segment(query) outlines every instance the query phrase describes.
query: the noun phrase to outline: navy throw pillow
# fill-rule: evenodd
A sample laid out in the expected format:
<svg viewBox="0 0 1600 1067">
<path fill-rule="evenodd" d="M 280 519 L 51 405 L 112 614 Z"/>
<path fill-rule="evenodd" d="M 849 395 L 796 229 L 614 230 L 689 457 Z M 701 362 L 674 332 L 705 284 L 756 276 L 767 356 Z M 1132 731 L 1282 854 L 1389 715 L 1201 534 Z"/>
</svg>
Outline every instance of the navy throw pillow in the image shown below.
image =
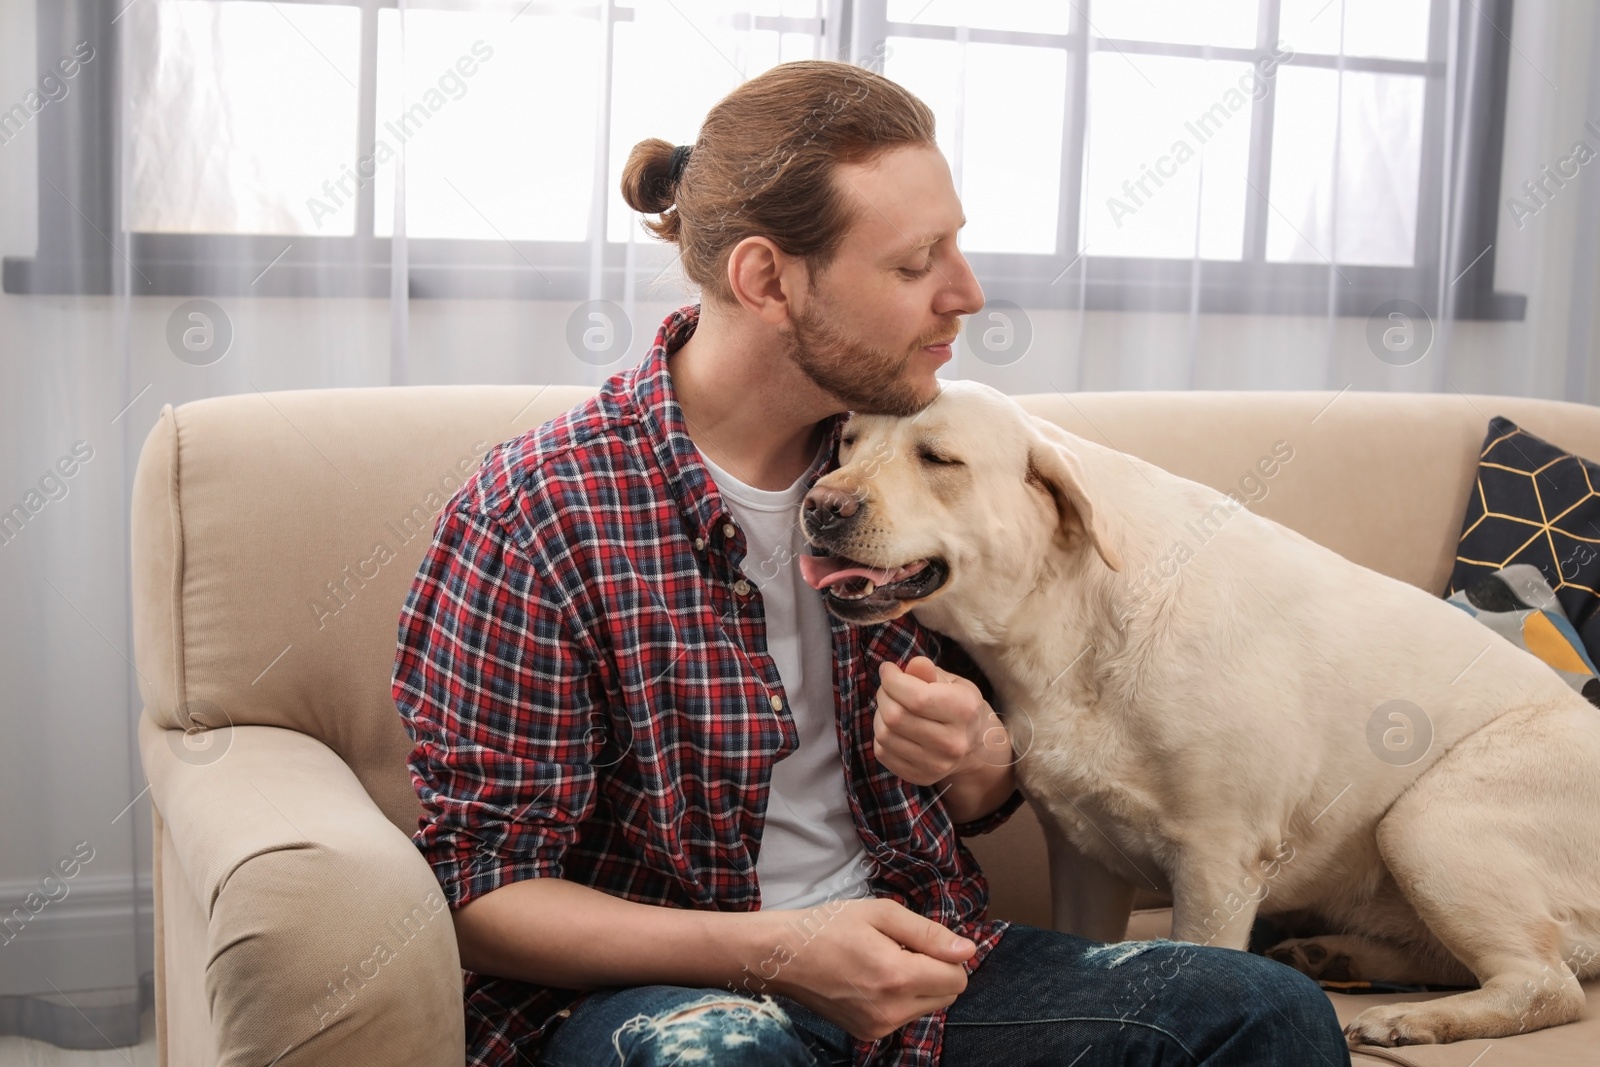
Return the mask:
<svg viewBox="0 0 1600 1067">
<path fill-rule="evenodd" d="M 1492 419 L 1480 456 L 1476 482 L 1468 504 L 1447 597 L 1468 589 L 1477 580 L 1517 563 L 1534 565 L 1554 591 L 1563 613 L 1577 631 L 1592 661 L 1600 661 L 1600 516 L 1600 464 L 1572 455 L 1499 416 Z"/>
</svg>

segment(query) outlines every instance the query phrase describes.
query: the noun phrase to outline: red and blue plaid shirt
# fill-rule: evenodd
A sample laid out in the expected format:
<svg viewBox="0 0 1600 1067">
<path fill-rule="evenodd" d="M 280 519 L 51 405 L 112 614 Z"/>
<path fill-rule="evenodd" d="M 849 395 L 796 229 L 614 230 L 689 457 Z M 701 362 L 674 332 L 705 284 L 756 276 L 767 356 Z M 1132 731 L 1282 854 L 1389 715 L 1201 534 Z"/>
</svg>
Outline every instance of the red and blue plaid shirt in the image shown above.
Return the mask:
<svg viewBox="0 0 1600 1067">
<path fill-rule="evenodd" d="M 490 451 L 477 474 L 446 505 L 402 613 L 392 693 L 415 745 L 408 764 L 423 808 L 416 840 L 454 909 L 521 878 L 560 877 L 636 902 L 682 908 L 752 911 L 761 907 L 756 867 L 772 765 L 794 749 L 797 737 L 770 654 L 759 591 L 740 574 L 746 540 L 703 465 L 673 393 L 667 359 L 698 325 L 697 304 L 668 315 L 644 361 L 608 380 L 593 399 Z M 954 826 L 935 789 L 906 783 L 875 760 L 871 738 L 879 662 L 924 654 L 990 688 L 959 647 L 907 617 L 875 626 L 850 627 L 830 615 L 839 735 L 848 800 L 872 863 L 867 887 L 976 941 L 969 973 L 998 942 L 1006 923 L 987 919 L 987 881 L 957 836 L 985 832 L 1007 818 L 1023 800 L 1016 792 L 994 814 Z M 531 1061 L 552 1024 L 585 994 L 466 971 L 468 1065 L 500 1067 Z M 932 1065 L 939 1061 L 943 1011 L 917 1019 L 877 1042 L 855 1041 L 855 1064 Z M 829 441 L 805 477 L 807 486 L 836 464 L 841 414 L 828 420 Z"/>
</svg>

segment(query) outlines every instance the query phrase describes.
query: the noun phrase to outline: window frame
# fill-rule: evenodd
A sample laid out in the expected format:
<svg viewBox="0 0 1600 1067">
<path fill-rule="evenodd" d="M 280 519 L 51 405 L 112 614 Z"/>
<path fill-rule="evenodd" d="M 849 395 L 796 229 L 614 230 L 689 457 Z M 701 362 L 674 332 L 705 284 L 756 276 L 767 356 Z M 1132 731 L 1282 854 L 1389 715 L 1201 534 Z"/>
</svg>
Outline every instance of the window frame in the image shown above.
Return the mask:
<svg viewBox="0 0 1600 1067">
<path fill-rule="evenodd" d="M 1249 50 L 1098 39 L 1090 32 L 1088 3 L 1072 4 L 1073 24 L 1066 35 L 961 28 L 963 40 L 1065 47 L 1069 53 L 1056 254 L 967 253 L 988 294 L 1030 308 L 1366 316 L 1387 299 L 1410 299 L 1441 318 L 1505 320 L 1525 317 L 1525 296 L 1493 291 L 1493 272 L 1513 0 L 1431 0 L 1429 59 L 1424 64 L 1345 57 L 1345 70 L 1426 70 L 1416 260 L 1412 267 L 1265 262 L 1275 70 L 1267 75 L 1268 91 L 1251 110 L 1251 180 L 1243 261 L 1158 259 L 1067 254 L 1078 247 L 1089 49 L 1255 61 L 1276 46 L 1280 0 L 1260 0 L 1255 46 Z M 37 36 L 41 71 L 84 40 L 97 51 L 75 79 L 76 107 L 47 106 L 38 114 L 39 248 L 33 257 L 6 256 L 0 271 L 7 294 L 110 294 L 166 296 L 314 296 L 577 300 L 642 295 L 675 257 L 641 233 L 629 242 L 403 238 L 400 257 L 407 266 L 404 291 L 394 284 L 392 238 L 373 236 L 374 182 L 358 188 L 356 236 L 121 233 L 115 162 L 120 67 L 115 20 L 128 0 L 39 0 Z M 891 36 L 956 38 L 956 28 L 888 22 L 886 0 L 822 0 L 820 19 L 756 16 L 754 28 L 814 34 L 823 51 L 871 66 Z M 377 14 L 398 0 L 343 0 L 361 11 L 361 75 L 356 160 L 375 151 Z M 1488 23 L 1456 41 L 1457 62 L 1485 74 L 1445 100 L 1443 71 L 1453 4 Z M 598 0 L 591 13 L 604 23 L 602 84 L 610 85 L 615 24 L 633 17 L 633 8 L 612 0 Z M 1449 150 L 1457 166 L 1446 174 L 1443 119 L 1447 108 L 1482 115 Z M 597 139 L 596 173 L 609 174 L 609 92 Z M 1448 182 L 1458 198 L 1449 241 L 1440 234 L 1440 203 Z M 588 233 L 606 233 L 608 195 L 592 197 Z M 1297 53 L 1282 65 L 1333 66 L 1334 60 Z M 506 0 L 507 10 L 539 12 L 543 0 Z M 407 0 L 407 7 L 445 6 L 441 0 Z M 287 3 L 337 3 L 341 0 L 282 0 Z"/>
<path fill-rule="evenodd" d="M 1512 0 L 1454 0 L 1466 14 L 1480 14 L 1493 30 L 1461 35 L 1457 59 L 1486 72 L 1470 98 L 1453 101 L 1457 110 L 1470 107 L 1484 120 L 1465 124 L 1475 135 L 1473 144 L 1451 146 L 1462 161 L 1455 179 L 1464 207 L 1451 248 L 1441 254 L 1440 205 L 1444 190 L 1445 66 L 1452 0 L 1430 0 L 1429 59 L 1419 62 L 1344 56 L 1344 70 L 1423 74 L 1425 81 L 1416 242 L 1412 267 L 1266 261 L 1271 189 L 1271 140 L 1276 98 L 1276 70 L 1285 66 L 1338 68 L 1339 57 L 1299 53 L 1279 62 L 1263 77 L 1268 90 L 1253 109 L 1243 257 L 1240 261 L 1101 256 L 1079 249 L 1083 171 L 1089 50 L 1255 63 L 1271 55 L 1278 41 L 1281 0 L 1259 1 L 1255 43 L 1249 48 L 1185 45 L 1096 37 L 1092 30 L 1089 2 L 1071 4 L 1072 23 L 1066 35 L 962 28 L 897 23 L 886 20 L 887 0 L 862 0 L 855 32 L 872 41 L 911 37 L 1065 48 L 1069 54 L 1056 255 L 1048 256 L 970 252 L 965 253 L 990 296 L 1001 296 L 1025 307 L 1061 307 L 1116 311 L 1368 315 L 1385 300 L 1408 299 L 1431 310 L 1447 306 L 1455 319 L 1523 319 L 1526 297 L 1492 290 Z M 1441 257 L 1448 259 L 1455 283 L 1440 294 Z"/>
</svg>

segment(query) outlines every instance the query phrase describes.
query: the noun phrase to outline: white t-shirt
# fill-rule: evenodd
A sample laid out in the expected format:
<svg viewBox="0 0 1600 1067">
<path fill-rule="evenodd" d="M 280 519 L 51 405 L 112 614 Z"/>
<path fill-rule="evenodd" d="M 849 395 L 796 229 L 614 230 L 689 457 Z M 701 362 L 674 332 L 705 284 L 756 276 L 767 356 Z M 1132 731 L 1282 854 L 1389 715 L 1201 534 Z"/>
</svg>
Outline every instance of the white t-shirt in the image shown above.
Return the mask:
<svg viewBox="0 0 1600 1067">
<path fill-rule="evenodd" d="M 836 725 L 831 629 L 821 595 L 806 584 L 794 559 L 807 547 L 800 524 L 800 505 L 806 490 L 802 479 L 783 491 L 761 490 L 748 485 L 702 456 L 703 461 L 745 535 L 748 552 L 741 566 L 744 577 L 759 589 L 765 616 L 768 649 L 782 681 L 786 705 L 798 732 L 798 748 L 774 765 L 757 869 L 763 909 L 812 907 L 829 899 L 870 895 L 863 876 L 870 862 L 849 807 Z"/>
</svg>

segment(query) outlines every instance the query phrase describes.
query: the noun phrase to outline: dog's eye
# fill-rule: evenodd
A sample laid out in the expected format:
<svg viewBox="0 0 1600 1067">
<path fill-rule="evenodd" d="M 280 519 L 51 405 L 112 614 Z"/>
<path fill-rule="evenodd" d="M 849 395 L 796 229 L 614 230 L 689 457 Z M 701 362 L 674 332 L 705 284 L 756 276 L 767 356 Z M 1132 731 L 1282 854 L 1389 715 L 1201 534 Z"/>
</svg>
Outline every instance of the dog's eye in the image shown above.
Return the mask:
<svg viewBox="0 0 1600 1067">
<path fill-rule="evenodd" d="M 847 448 L 853 446 L 857 439 L 855 435 L 846 435 L 841 437 L 840 442 L 840 446 L 843 448 Z"/>
<path fill-rule="evenodd" d="M 964 465 L 960 460 L 938 454 L 932 450 L 924 447 L 918 450 L 918 457 L 924 461 L 932 464 L 949 466 Z"/>
</svg>

